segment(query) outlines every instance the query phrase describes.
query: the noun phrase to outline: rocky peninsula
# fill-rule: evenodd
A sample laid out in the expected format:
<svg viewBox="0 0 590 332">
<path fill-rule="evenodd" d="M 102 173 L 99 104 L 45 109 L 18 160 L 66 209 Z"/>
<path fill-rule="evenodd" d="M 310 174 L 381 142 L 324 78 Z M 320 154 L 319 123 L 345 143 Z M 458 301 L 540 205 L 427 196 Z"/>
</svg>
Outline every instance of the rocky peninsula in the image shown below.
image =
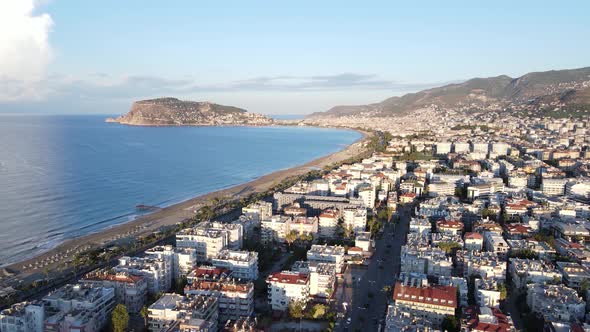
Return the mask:
<svg viewBox="0 0 590 332">
<path fill-rule="evenodd" d="M 273 119 L 257 113 L 251 113 L 243 109 L 231 106 L 226 106 L 208 102 L 185 101 L 168 97 L 134 102 L 129 112 L 122 116 L 115 118 L 109 118 L 105 121 L 128 125 L 147 126 L 240 126 L 260 126 L 273 124 Z"/>
</svg>

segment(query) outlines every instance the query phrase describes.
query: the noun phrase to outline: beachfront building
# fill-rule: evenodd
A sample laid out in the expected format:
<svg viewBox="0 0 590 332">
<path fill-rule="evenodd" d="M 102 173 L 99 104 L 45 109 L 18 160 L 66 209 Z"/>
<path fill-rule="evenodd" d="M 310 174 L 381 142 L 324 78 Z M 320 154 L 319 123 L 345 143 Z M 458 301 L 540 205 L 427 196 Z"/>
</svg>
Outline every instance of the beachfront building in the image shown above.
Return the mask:
<svg viewBox="0 0 590 332">
<path fill-rule="evenodd" d="M 144 275 L 136 274 L 131 274 L 123 272 L 117 273 L 111 270 L 96 270 L 88 274 L 81 279 L 80 283 L 84 285 L 89 285 L 96 287 L 113 288 L 115 291 L 115 301 L 124 305 L 130 313 L 139 313 L 146 302 L 148 291 L 148 282 Z"/>
<path fill-rule="evenodd" d="M 336 273 L 341 273 L 344 266 L 345 247 L 339 246 L 316 245 L 312 245 L 310 249 L 307 253 L 307 260 L 311 262 L 320 262 L 331 263 L 335 265 L 335 269 Z"/>
<path fill-rule="evenodd" d="M 22 302 L 13 305 L 9 308 L 0 311 L 0 332 L 43 332 L 45 313 L 43 304 L 40 302 Z"/>
<path fill-rule="evenodd" d="M 131 275 L 139 275 L 144 277 L 147 281 L 148 293 L 153 295 L 168 291 L 172 285 L 172 272 L 165 260 L 153 257 L 132 257 L 124 256 L 119 259 L 118 265 L 114 267 L 114 273 L 120 274 L 119 273 Z"/>
<path fill-rule="evenodd" d="M 253 220 L 259 224 L 261 221 L 270 218 L 272 215 L 272 202 L 258 201 L 257 202 L 250 204 L 246 207 L 242 207 L 242 214 L 253 219 Z"/>
<path fill-rule="evenodd" d="M 232 274 L 232 277 L 242 279 L 255 281 L 258 277 L 258 253 L 249 251 L 239 251 L 224 249 L 214 258 L 211 260 L 211 264 L 216 267 L 223 268 L 230 270 Z"/>
<path fill-rule="evenodd" d="M 44 331 L 48 332 L 75 331 L 98 332 L 105 326 L 108 321 L 110 313 L 114 307 L 115 303 L 115 292 L 113 288 L 95 287 L 91 285 L 69 284 L 50 293 L 42 299 L 45 311 Z"/>
<path fill-rule="evenodd" d="M 289 304 L 293 301 L 298 301 L 303 303 L 307 303 L 309 299 L 310 288 L 309 281 L 309 275 L 304 273 L 287 271 L 278 272 L 270 274 L 267 279 L 268 289 L 268 297 L 272 310 L 284 311 L 288 309 Z"/>
<path fill-rule="evenodd" d="M 237 320 L 252 316 L 254 311 L 254 285 L 252 281 L 241 280 L 231 277 L 229 271 L 225 269 L 208 266 L 203 266 L 195 269 L 188 277 L 188 283 L 184 291 L 187 295 L 191 294 L 216 297 L 219 303 L 219 314 L 220 322 L 225 322 L 228 320 Z"/>
<path fill-rule="evenodd" d="M 217 331 L 218 323 L 218 302 L 217 298 L 194 295 L 185 296 L 172 293 L 167 293 L 162 295 L 159 299 L 148 308 L 148 329 L 150 332 L 173 331 L 205 331 L 210 332 Z M 199 329 L 183 329 L 181 325 L 185 327 L 193 326 Z"/>
</svg>

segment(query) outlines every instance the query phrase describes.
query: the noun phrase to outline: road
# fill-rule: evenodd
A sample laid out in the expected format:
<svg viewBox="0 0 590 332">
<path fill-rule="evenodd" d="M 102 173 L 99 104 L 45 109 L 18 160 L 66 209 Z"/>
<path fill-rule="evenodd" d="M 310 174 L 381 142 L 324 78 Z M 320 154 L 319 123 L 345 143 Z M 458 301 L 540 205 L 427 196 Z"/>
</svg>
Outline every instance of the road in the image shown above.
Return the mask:
<svg viewBox="0 0 590 332">
<path fill-rule="evenodd" d="M 337 311 L 340 317 L 337 321 L 336 331 L 378 331 L 386 312 L 392 292 L 383 292 L 384 286 L 392 286 L 399 272 L 401 247 L 405 242 L 409 224 L 411 208 L 400 209 L 400 220 L 397 226 L 389 223 L 385 225 L 382 238 L 376 240 L 375 252 L 368 266 L 363 268 L 349 266 L 339 284 L 336 294 Z M 345 311 L 342 305 L 344 302 L 348 303 Z"/>
</svg>

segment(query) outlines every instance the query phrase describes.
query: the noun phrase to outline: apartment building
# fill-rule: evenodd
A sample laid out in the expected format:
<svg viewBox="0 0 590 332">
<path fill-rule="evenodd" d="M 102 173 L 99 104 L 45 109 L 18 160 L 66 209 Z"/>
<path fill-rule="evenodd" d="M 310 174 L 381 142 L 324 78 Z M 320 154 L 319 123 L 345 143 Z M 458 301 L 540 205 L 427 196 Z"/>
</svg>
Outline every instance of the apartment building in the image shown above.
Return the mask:
<svg viewBox="0 0 590 332">
<path fill-rule="evenodd" d="M 0 311 L 0 331 L 5 332 L 43 332 L 45 316 L 45 312 L 43 303 L 38 301 L 33 302 L 25 302 L 17 303 L 6 309 Z"/>
<path fill-rule="evenodd" d="M 220 321 L 224 322 L 228 320 L 239 320 L 239 319 L 252 316 L 254 312 L 254 285 L 252 281 L 242 280 L 234 278 L 229 275 L 227 270 L 213 267 L 198 267 L 188 278 L 189 283 L 185 288 L 185 294 L 189 294 L 200 295 L 217 298 L 219 305 L 219 313 Z"/>
<path fill-rule="evenodd" d="M 196 250 L 197 262 L 208 262 L 222 250 L 228 247 L 229 243 L 229 237 L 227 232 L 213 229 L 189 228 L 181 231 L 176 234 L 176 246 L 179 248 L 191 248 Z"/>
<path fill-rule="evenodd" d="M 148 294 L 156 294 L 168 291 L 172 285 L 172 272 L 165 260 L 159 258 L 149 257 L 132 257 L 124 256 L 119 259 L 118 265 L 114 267 L 114 273 L 125 273 L 129 275 L 138 275 L 142 276 L 147 280 Z"/>
<path fill-rule="evenodd" d="M 199 329 L 193 331 L 202 331 L 213 332 L 218 330 L 218 299 L 214 297 L 209 297 L 197 295 L 189 295 L 185 296 L 172 293 L 167 293 L 162 295 L 159 299 L 148 308 L 148 331 L 153 332 L 170 331 L 182 324 L 185 326 L 190 325 L 199 327 Z"/>
<path fill-rule="evenodd" d="M 483 249 L 483 237 L 480 233 L 474 232 L 467 232 L 464 236 L 464 249 L 466 250 L 473 251 L 471 250 L 480 251 Z"/>
<path fill-rule="evenodd" d="M 343 209 L 343 221 L 345 227 L 351 229 L 354 233 L 361 232 L 365 231 L 367 222 L 367 211 L 365 207 L 357 208 L 347 209 Z"/>
<path fill-rule="evenodd" d="M 412 316 L 425 319 L 433 324 L 432 328 L 438 328 L 447 315 L 454 315 L 457 307 L 457 295 L 456 288 L 452 286 L 431 286 L 421 287 L 405 286 L 400 282 L 396 282 L 393 294 L 394 305 L 399 311 L 410 313 Z"/>
<path fill-rule="evenodd" d="M 272 310 L 284 311 L 288 309 L 289 304 L 293 301 L 300 301 L 304 303 L 307 303 L 309 299 L 310 289 L 310 284 L 309 275 L 303 273 L 287 271 L 278 272 L 270 274 L 267 279 L 268 289 L 268 297 Z"/>
<path fill-rule="evenodd" d="M 220 251 L 216 257 L 211 260 L 211 264 L 216 267 L 223 268 L 232 271 L 232 277 L 242 279 L 255 281 L 258 277 L 258 253 L 249 251 L 240 251 L 225 249 Z"/>
<path fill-rule="evenodd" d="M 165 261 L 168 269 L 172 270 L 172 276 L 173 280 L 179 280 L 184 277 L 197 266 L 197 250 L 193 248 L 176 248 L 170 245 L 166 245 L 164 246 L 156 246 L 145 251 L 146 256 L 158 258 Z"/>
<path fill-rule="evenodd" d="M 501 287 L 503 287 L 503 282 L 493 278 L 488 278 L 484 279 L 475 279 L 475 288 L 476 294 L 475 298 L 478 305 L 481 306 L 495 308 L 499 308 L 500 302 L 502 296 L 501 291 Z"/>
<path fill-rule="evenodd" d="M 580 289 L 580 286 L 583 281 L 590 282 L 590 272 L 587 267 L 577 263 L 571 262 L 556 262 L 557 268 L 561 273 L 563 282 L 569 287 L 576 289 Z"/>
<path fill-rule="evenodd" d="M 542 193 L 548 196 L 561 196 L 565 195 L 566 188 L 566 184 L 567 184 L 569 180 L 565 178 L 542 178 L 541 189 Z"/>
<path fill-rule="evenodd" d="M 577 293 L 574 289 L 560 285 L 534 284 L 527 284 L 527 303 L 532 312 L 534 312 L 544 317 L 545 321 L 558 322 L 567 322 L 581 320 L 584 318 L 586 303 Z"/>
<path fill-rule="evenodd" d="M 525 288 L 527 284 L 532 283 L 542 284 L 554 282 L 561 279 L 561 275 L 550 262 L 538 260 L 514 258 L 509 258 L 509 271 L 515 288 Z"/>
<path fill-rule="evenodd" d="M 308 261 L 313 262 L 320 262 L 331 263 L 335 265 L 335 269 L 336 273 L 341 273 L 343 269 L 344 265 L 345 248 L 341 246 L 315 245 L 312 245 L 310 249 L 307 253 L 307 257 Z"/>
<path fill-rule="evenodd" d="M 290 223 L 291 217 L 287 216 L 277 215 L 273 215 L 268 219 L 264 219 L 261 223 L 261 242 L 266 244 L 274 242 L 283 243 L 285 242 L 285 236 L 289 233 L 290 229 Z"/>
<path fill-rule="evenodd" d="M 455 183 L 440 181 L 433 181 L 428 184 L 427 188 L 428 194 L 429 197 L 450 196 L 454 195 L 455 193 L 456 185 Z"/>
<path fill-rule="evenodd" d="M 95 270 L 84 276 L 79 282 L 83 285 L 89 285 L 92 287 L 114 288 L 115 292 L 115 302 L 125 305 L 129 313 L 139 313 L 146 302 L 148 293 L 148 282 L 144 275 L 136 274 L 132 274 L 124 272 L 117 273 L 111 270 Z"/>
<path fill-rule="evenodd" d="M 319 231 L 319 238 L 330 239 L 336 236 L 336 231 L 338 226 L 339 216 L 339 212 L 333 209 L 329 209 L 324 211 L 320 214 L 318 219 Z"/>
<path fill-rule="evenodd" d="M 108 321 L 110 313 L 114 307 L 115 303 L 115 292 L 113 288 L 95 287 L 91 285 L 69 284 L 51 292 L 42 299 L 45 310 L 44 332 L 73 331 L 98 332 L 105 326 Z"/>
</svg>

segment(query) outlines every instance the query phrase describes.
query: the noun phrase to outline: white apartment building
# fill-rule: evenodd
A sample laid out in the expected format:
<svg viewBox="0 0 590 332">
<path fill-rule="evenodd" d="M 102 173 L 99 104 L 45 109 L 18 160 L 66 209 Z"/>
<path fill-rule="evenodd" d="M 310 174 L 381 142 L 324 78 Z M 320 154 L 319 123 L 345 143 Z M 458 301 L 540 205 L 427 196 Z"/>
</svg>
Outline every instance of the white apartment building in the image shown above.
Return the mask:
<svg viewBox="0 0 590 332">
<path fill-rule="evenodd" d="M 308 268 L 309 270 L 309 294 L 316 297 L 323 298 L 330 298 L 332 295 L 335 289 L 336 272 L 334 264 L 329 263 L 313 262 L 309 262 Z"/>
<path fill-rule="evenodd" d="M 263 219 L 261 223 L 261 242 L 269 244 L 267 243 L 277 242 L 281 243 L 285 242 L 285 236 L 290 232 L 289 226 L 291 218 L 287 216 L 278 215 L 274 215 L 267 219 Z"/>
<path fill-rule="evenodd" d="M 428 196 L 431 197 L 447 196 L 451 196 L 455 194 L 456 185 L 457 184 L 448 182 L 440 181 L 434 181 L 429 183 L 427 187 L 428 191 Z"/>
<path fill-rule="evenodd" d="M 285 271 L 274 273 L 267 278 L 268 290 L 268 297 L 272 310 L 284 311 L 288 309 L 289 303 L 293 301 L 300 301 L 304 303 L 307 303 L 309 299 L 310 288 L 309 275 L 304 273 Z"/>
<path fill-rule="evenodd" d="M 205 262 L 209 261 L 214 257 L 222 250 L 228 247 L 229 243 L 229 237 L 227 232 L 213 229 L 188 228 L 181 231 L 176 234 L 176 246 L 179 248 L 192 248 L 196 250 L 197 260 L 199 262 Z"/>
<path fill-rule="evenodd" d="M 241 224 L 237 224 L 220 222 L 201 222 L 195 226 L 195 229 L 208 230 L 216 230 L 222 232 L 227 238 L 227 248 L 235 250 L 241 250 L 243 243 L 243 227 Z"/>
<path fill-rule="evenodd" d="M 575 290 L 565 286 L 558 285 L 527 284 L 527 304 L 532 311 L 543 316 L 546 321 L 557 322 L 568 322 L 578 320 L 582 320 L 584 317 L 586 305 L 585 301 L 579 296 Z"/>
<path fill-rule="evenodd" d="M 466 153 L 470 152 L 470 144 L 467 142 L 455 142 L 453 145 L 455 154 L 456 153 Z"/>
<path fill-rule="evenodd" d="M 43 332 L 45 315 L 44 307 L 41 302 L 22 302 L 12 305 L 10 308 L 0 311 L 0 331 L 5 332 Z"/>
<path fill-rule="evenodd" d="M 258 253 L 249 251 L 238 251 L 225 249 L 219 252 L 217 256 L 211 260 L 211 264 L 216 267 L 228 269 L 228 270 L 232 271 L 232 277 L 247 280 L 256 280 L 258 277 Z"/>
<path fill-rule="evenodd" d="M 438 142 L 434 144 L 435 149 L 435 153 L 438 155 L 445 155 L 451 152 L 452 144 L 453 143 L 447 142 Z"/>
<path fill-rule="evenodd" d="M 339 216 L 338 211 L 330 209 L 331 210 L 326 210 L 322 212 L 319 216 L 318 220 L 319 226 L 319 237 L 326 239 L 329 239 L 335 237 L 338 224 Z"/>
<path fill-rule="evenodd" d="M 45 311 L 44 331 L 48 332 L 57 331 L 74 331 L 97 332 L 101 330 L 108 321 L 108 318 L 115 304 L 115 292 L 113 288 L 94 287 L 89 285 L 73 284 L 69 284 L 50 293 L 42 299 Z"/>
<path fill-rule="evenodd" d="M 148 308 L 148 331 L 153 332 L 169 331 L 172 328 L 181 324 L 188 325 L 197 325 L 201 328 L 197 330 L 211 332 L 217 331 L 218 325 L 218 299 L 215 297 L 208 297 L 196 295 L 191 295 L 185 296 L 172 293 L 167 293 L 162 295 L 159 299 Z M 194 322 L 195 319 L 201 320 L 204 322 Z"/>
<path fill-rule="evenodd" d="M 394 289 L 393 297 L 395 302 L 394 306 L 401 312 L 408 312 L 414 317 L 425 319 L 433 324 L 432 328 L 438 328 L 447 315 L 454 315 L 456 309 L 458 305 L 457 300 L 456 288 L 452 286 L 434 286 L 420 287 L 406 286 L 399 282 L 397 282 Z"/>
<path fill-rule="evenodd" d="M 202 295 L 208 297 L 216 297 L 219 302 L 219 317 L 221 322 L 225 322 L 229 320 L 238 320 L 244 318 L 251 317 L 254 312 L 254 285 L 252 281 L 240 280 L 227 276 L 220 268 L 204 267 L 198 267 L 189 277 L 189 284 L 185 289 L 185 294 Z"/>
<path fill-rule="evenodd" d="M 364 252 L 366 252 L 371 251 L 372 247 L 371 233 L 369 232 L 358 232 L 355 238 L 355 247 L 361 248 Z"/>
<path fill-rule="evenodd" d="M 409 228 L 409 232 L 411 233 L 415 233 L 428 236 L 431 232 L 432 226 L 431 222 L 426 218 L 418 217 L 412 217 L 410 221 Z"/>
<path fill-rule="evenodd" d="M 139 275 L 144 276 L 147 281 L 148 287 L 148 293 L 155 294 L 168 291 L 172 285 L 172 272 L 164 260 L 152 257 L 132 257 L 124 256 L 119 259 L 118 265 L 114 267 L 114 273 L 126 273 L 130 275 Z"/>
<path fill-rule="evenodd" d="M 475 279 L 476 301 L 479 306 L 484 306 L 494 308 L 499 308 L 501 297 L 501 293 L 500 288 L 503 283 L 502 281 L 499 281 L 493 278 L 487 279 Z"/>
<path fill-rule="evenodd" d="M 351 209 L 343 209 L 343 218 L 344 226 L 351 229 L 354 233 L 361 232 L 365 231 L 367 222 L 367 212 L 366 208 L 355 208 Z"/>
<path fill-rule="evenodd" d="M 341 246 L 316 245 L 312 245 L 310 249 L 307 253 L 307 260 L 311 262 L 320 262 L 331 263 L 335 265 L 335 269 L 336 273 L 341 273 L 343 269 L 344 265 L 345 248 Z"/>
<path fill-rule="evenodd" d="M 481 251 L 483 248 L 483 243 L 484 239 L 483 237 L 480 233 L 474 232 L 467 232 L 464 236 L 464 249 L 466 250 L 473 251 L 473 250 L 477 251 Z"/>
<path fill-rule="evenodd" d="M 462 251 L 457 251 L 457 258 L 458 264 L 462 264 L 464 271 L 464 277 L 478 276 L 481 278 L 494 278 L 504 280 L 506 279 L 506 262 L 501 259 L 498 255 L 492 252 Z"/>
<path fill-rule="evenodd" d="M 587 267 L 581 265 L 581 264 L 570 262 L 557 262 L 556 264 L 558 269 L 562 275 L 562 279 L 568 287 L 576 289 L 580 289 L 580 284 L 584 281 L 590 281 L 590 272 Z"/>
<path fill-rule="evenodd" d="M 376 193 L 375 189 L 376 188 L 371 185 L 367 185 L 365 186 L 361 186 L 358 190 L 358 197 L 362 199 L 364 206 L 367 208 L 373 209 L 375 207 Z"/>
<path fill-rule="evenodd" d="M 158 258 L 165 261 L 168 269 L 171 269 L 173 280 L 179 280 L 193 270 L 193 268 L 197 266 L 197 250 L 193 248 L 176 248 L 170 245 L 164 246 L 156 246 L 145 251 L 146 256 Z"/>
<path fill-rule="evenodd" d="M 528 259 L 510 258 L 509 261 L 509 273 L 511 274 L 512 280 L 516 288 L 524 288 L 528 283 L 543 284 L 553 282 L 561 279 L 561 274 L 556 270 L 552 264 L 544 261 Z"/>
<path fill-rule="evenodd" d="M 565 195 L 566 184 L 567 184 L 569 180 L 564 178 L 563 179 L 557 178 L 542 178 L 541 189 L 542 193 L 548 196 L 561 196 Z"/>
<path fill-rule="evenodd" d="M 259 223 L 263 220 L 272 217 L 272 202 L 259 201 L 242 208 L 242 214 L 246 215 Z"/>
<path fill-rule="evenodd" d="M 316 238 L 319 230 L 318 222 L 318 218 L 316 217 L 294 216 L 289 223 L 289 232 L 295 232 L 299 235 L 311 235 Z"/>
<path fill-rule="evenodd" d="M 499 236 L 494 233 L 490 232 L 484 232 L 484 241 L 485 247 L 488 252 L 492 252 L 498 255 L 507 255 L 510 248 L 507 243 L 502 236 Z"/>
<path fill-rule="evenodd" d="M 113 288 L 115 291 L 115 299 L 117 303 L 124 304 L 130 313 L 139 313 L 146 302 L 148 293 L 148 286 L 147 279 L 142 275 L 123 273 L 116 273 L 106 270 L 96 270 L 88 274 L 81 279 L 80 283 L 84 285 L 89 285 L 93 287 Z"/>
</svg>

